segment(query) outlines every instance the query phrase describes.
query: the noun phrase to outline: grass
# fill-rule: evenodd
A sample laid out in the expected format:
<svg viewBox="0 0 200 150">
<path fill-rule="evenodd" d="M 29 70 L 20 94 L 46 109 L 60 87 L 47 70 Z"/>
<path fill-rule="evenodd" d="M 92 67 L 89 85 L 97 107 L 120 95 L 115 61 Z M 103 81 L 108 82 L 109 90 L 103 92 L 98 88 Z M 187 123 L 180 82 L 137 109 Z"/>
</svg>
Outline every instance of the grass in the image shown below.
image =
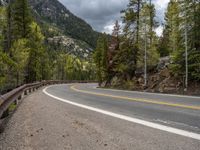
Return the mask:
<svg viewBox="0 0 200 150">
<path fill-rule="evenodd" d="M 8 109 L 10 113 L 11 112 L 15 110 L 17 106 L 15 103 L 12 103 L 9 107 Z"/>
</svg>

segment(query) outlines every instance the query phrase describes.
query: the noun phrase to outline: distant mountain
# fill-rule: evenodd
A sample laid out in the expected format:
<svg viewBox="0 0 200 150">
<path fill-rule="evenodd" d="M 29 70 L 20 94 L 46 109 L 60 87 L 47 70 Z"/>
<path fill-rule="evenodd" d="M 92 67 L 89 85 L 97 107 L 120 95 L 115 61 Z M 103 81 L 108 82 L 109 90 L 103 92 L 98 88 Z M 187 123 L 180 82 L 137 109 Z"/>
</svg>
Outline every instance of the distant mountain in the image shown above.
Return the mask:
<svg viewBox="0 0 200 150">
<path fill-rule="evenodd" d="M 6 0 L 0 0 L 0 6 L 4 6 L 8 3 L 7 2 Z"/>
<path fill-rule="evenodd" d="M 91 26 L 83 20 L 74 15 L 62 4 L 57 0 L 28 0 L 30 5 L 33 16 L 35 19 L 40 25 L 44 34 L 45 34 L 47 45 L 52 49 L 59 50 L 65 50 L 67 54 L 68 53 L 72 54 L 81 58 L 87 59 L 87 58 L 91 53 L 96 46 L 97 37 L 101 34 L 93 30 Z M 0 5 L 3 6 L 7 5 L 8 1 L 9 0 L 0 0 Z M 15 0 L 10 0 L 11 2 Z"/>
<path fill-rule="evenodd" d="M 71 37 L 72 38 L 86 42 L 89 45 L 94 48 L 96 45 L 96 43 L 99 33 L 93 30 L 92 27 L 83 20 L 74 15 L 62 4 L 57 0 L 29 0 L 30 5 L 32 8 L 35 14 L 35 16 L 39 22 L 44 22 L 57 28 L 63 34 Z"/>
</svg>

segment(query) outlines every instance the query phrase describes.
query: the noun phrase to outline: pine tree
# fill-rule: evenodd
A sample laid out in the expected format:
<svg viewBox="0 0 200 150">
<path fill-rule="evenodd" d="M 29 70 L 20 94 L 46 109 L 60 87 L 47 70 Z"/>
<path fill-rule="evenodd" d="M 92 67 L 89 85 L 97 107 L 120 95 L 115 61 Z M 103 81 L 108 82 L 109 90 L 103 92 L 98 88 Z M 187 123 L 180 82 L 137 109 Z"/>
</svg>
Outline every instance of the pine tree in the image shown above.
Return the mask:
<svg viewBox="0 0 200 150">
<path fill-rule="evenodd" d="M 99 85 L 100 87 L 103 81 L 102 76 L 102 53 L 103 45 L 102 47 L 103 39 L 104 38 L 100 37 L 99 38 L 97 42 L 97 46 L 95 50 L 94 57 L 94 61 L 96 65 L 97 69 L 96 68 L 98 83 L 99 81 Z"/>
<path fill-rule="evenodd" d="M 31 18 L 30 10 L 28 5 L 28 1 L 26 0 L 15 0 L 13 4 L 12 3 L 12 7 L 11 10 L 12 8 L 13 21 L 12 19 L 13 23 L 13 29 L 14 39 L 24 38 L 28 38 L 31 31 L 30 25 L 32 21 L 32 16 Z"/>
<path fill-rule="evenodd" d="M 7 37 L 6 38 L 7 40 L 5 48 L 5 51 L 9 53 L 9 49 L 11 48 L 12 40 L 13 36 L 12 38 L 12 24 L 13 26 L 12 21 L 13 21 L 12 18 L 12 5 L 10 1 L 7 7 L 7 34 L 6 32 Z"/>
<path fill-rule="evenodd" d="M 147 66 L 153 66 L 157 65 L 158 59 L 159 57 L 157 49 L 157 40 L 158 40 L 155 32 L 154 29 L 156 29 L 157 25 L 157 23 L 155 19 L 155 7 L 152 3 L 151 5 L 148 3 L 143 3 L 142 8 L 141 6 L 140 21 L 140 34 L 139 49 L 138 54 L 137 67 L 140 68 L 144 68 L 144 64 L 145 60 L 144 55 L 145 57 L 145 50 L 146 48 L 147 58 Z"/>
<path fill-rule="evenodd" d="M 108 46 L 108 41 L 107 36 L 106 34 L 102 34 L 104 35 L 100 36 L 97 42 L 97 46 L 94 54 L 94 61 L 96 65 L 97 69 L 96 70 L 97 74 L 97 78 L 99 82 L 100 87 L 103 82 L 106 82 L 106 84 L 109 82 L 110 76 L 111 75 L 109 69 Z"/>
<path fill-rule="evenodd" d="M 107 83 L 106 83 L 107 85 L 110 84 L 111 80 L 116 74 L 115 70 L 116 68 L 117 60 L 116 56 L 119 50 L 120 41 L 119 37 L 120 33 L 120 26 L 118 22 L 119 21 L 116 21 L 114 27 L 111 40 L 109 43 L 109 47 L 105 48 L 107 49 L 107 69 L 108 67 L 107 75 L 108 73 L 107 78 Z"/>
<path fill-rule="evenodd" d="M 28 40 L 26 39 L 21 39 L 14 41 L 10 50 L 10 54 L 12 55 L 12 61 L 13 61 L 17 64 L 15 69 L 16 71 L 12 73 L 12 74 L 16 80 L 16 85 L 20 85 L 24 83 L 25 75 L 25 70 L 27 66 L 28 60 L 30 49 L 27 45 L 28 44 Z"/>
<path fill-rule="evenodd" d="M 200 26 L 199 28 L 200 22 L 200 1 L 196 0 L 194 2 L 194 25 L 193 30 L 194 36 L 193 41 L 194 39 L 194 46 L 196 50 L 200 51 L 200 39 L 199 41 L 200 37 Z"/>
<path fill-rule="evenodd" d="M 13 76 L 10 74 L 12 73 L 16 71 L 17 71 L 17 65 L 5 52 L 4 54 L 0 48 L 0 93 L 4 90 L 6 90 L 5 87 L 6 89 L 5 85 L 8 85 L 13 84 L 11 85 L 15 84 L 13 82 Z"/>
<path fill-rule="evenodd" d="M 169 56 L 170 55 L 170 51 L 168 46 L 169 44 L 169 36 L 170 36 L 168 32 L 167 32 L 165 28 L 163 29 L 163 33 L 161 37 L 159 37 L 158 45 L 157 49 L 160 56 L 161 57 Z"/>
<path fill-rule="evenodd" d="M 172 0 L 171 2 L 170 0 L 167 11 L 165 18 L 166 22 L 166 29 L 168 33 L 169 37 L 169 45 L 168 43 L 169 50 L 171 53 L 174 52 L 181 47 L 180 39 L 181 35 L 181 33 L 179 29 L 180 29 L 179 27 L 181 23 L 181 18 L 179 17 L 180 11 L 179 4 L 176 0 Z"/>
<path fill-rule="evenodd" d="M 188 34 L 188 44 L 189 50 L 188 61 L 189 73 L 189 77 L 190 79 L 194 79 L 200 81 L 200 39 L 200 25 L 199 27 L 200 19 L 200 1 L 198 0 L 191 0 L 190 3 L 186 3 L 185 5 L 189 5 L 188 10 L 186 13 L 188 16 L 187 20 L 188 24 L 187 26 Z"/>
<path fill-rule="evenodd" d="M 194 80 L 194 79 L 199 80 L 200 78 L 200 66 L 199 59 L 200 61 L 199 40 L 200 35 L 199 28 L 199 7 L 200 3 L 198 0 L 194 0 L 182 1 L 171 0 L 169 4 L 168 9 L 166 15 L 166 31 L 169 36 L 168 39 L 168 44 L 169 50 L 173 60 L 172 71 L 180 77 L 181 76 L 185 76 L 186 72 L 186 61 L 185 57 L 186 55 L 185 48 L 187 45 L 188 53 L 188 59 L 189 79 Z M 186 42 L 186 38 L 187 36 L 187 40 Z"/>
<path fill-rule="evenodd" d="M 116 55 L 114 59 L 115 59 L 116 67 L 114 69 L 115 73 L 116 71 L 116 75 L 120 80 L 124 80 L 126 81 L 133 78 L 135 74 L 135 71 L 137 67 L 135 64 L 135 60 L 134 62 L 135 56 L 137 54 L 133 53 L 136 51 L 133 51 L 134 47 L 133 42 L 127 35 L 123 35 L 120 39 L 121 39 L 121 42 L 119 47 L 119 51 L 117 51 Z"/>
<path fill-rule="evenodd" d="M 135 55 L 134 60 L 135 66 L 137 65 L 137 61 L 138 55 L 139 47 L 140 25 L 140 17 L 141 9 L 143 1 L 144 0 L 130 0 L 129 3 L 128 7 L 127 9 L 122 11 L 123 15 L 124 13 L 123 20 L 125 24 L 125 30 L 128 31 L 129 36 L 134 40 L 134 46 L 133 50 Z"/>
<path fill-rule="evenodd" d="M 153 37 L 153 30 L 155 26 L 155 19 L 154 21 L 155 17 L 155 7 L 152 3 L 152 0 L 149 0 L 149 6 L 148 4 L 149 10 L 149 16 L 150 20 L 149 18 L 150 26 L 150 30 L 149 28 L 150 32 L 150 45 L 152 45 Z"/>
<path fill-rule="evenodd" d="M 39 81 L 45 79 L 45 76 L 48 76 L 49 72 L 49 70 L 48 71 L 44 69 L 46 69 L 50 69 L 48 65 L 48 60 L 45 60 L 45 57 L 48 57 L 46 50 L 44 48 L 43 44 L 44 40 L 44 36 L 42 35 L 40 27 L 34 22 L 33 22 L 30 27 L 31 27 L 31 35 L 32 35 L 29 39 L 28 43 L 28 47 L 30 48 L 29 58 L 28 62 L 27 71 L 26 81 L 29 82 Z M 45 68 L 46 67 L 48 68 Z"/>
<path fill-rule="evenodd" d="M 102 67 L 103 75 L 102 73 L 103 77 L 102 75 L 103 80 L 106 82 L 106 85 L 109 84 L 112 77 L 111 78 L 112 74 L 111 68 L 109 68 L 109 55 L 108 57 L 109 53 L 108 42 L 107 36 L 104 32 L 103 38 L 102 36 L 103 40 L 102 47 L 103 45 L 102 54 Z"/>
<path fill-rule="evenodd" d="M 6 9 L 2 7 L 0 7 L 0 49 L 3 49 L 4 45 L 4 42 L 5 38 L 4 33 L 6 25 Z"/>
</svg>

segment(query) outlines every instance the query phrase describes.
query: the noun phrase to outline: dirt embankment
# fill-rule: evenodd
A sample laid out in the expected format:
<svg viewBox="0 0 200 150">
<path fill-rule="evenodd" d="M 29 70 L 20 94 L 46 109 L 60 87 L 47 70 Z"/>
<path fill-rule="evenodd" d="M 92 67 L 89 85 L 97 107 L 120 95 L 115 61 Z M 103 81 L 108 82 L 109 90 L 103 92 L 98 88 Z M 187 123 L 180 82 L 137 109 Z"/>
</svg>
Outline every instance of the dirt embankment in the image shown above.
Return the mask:
<svg viewBox="0 0 200 150">
<path fill-rule="evenodd" d="M 173 76 L 170 72 L 168 68 L 166 68 L 154 74 L 150 74 L 149 79 L 147 91 L 151 92 L 168 93 L 178 94 L 195 95 L 200 95 L 200 83 L 196 81 L 189 81 L 189 84 L 186 92 L 185 86 L 185 82 L 183 78 L 178 78 Z"/>
<path fill-rule="evenodd" d="M 116 78 L 113 79 L 110 87 L 109 88 L 125 89 L 139 91 L 154 92 L 159 93 L 163 93 L 178 94 L 193 95 L 200 96 L 200 82 L 194 81 L 189 81 L 189 83 L 187 91 L 186 91 L 185 87 L 184 80 L 183 78 L 177 78 L 172 75 L 167 67 L 155 73 L 149 73 L 148 76 L 148 82 L 146 88 L 144 85 L 144 80 L 143 76 L 138 77 L 128 81 L 123 81 Z"/>
</svg>

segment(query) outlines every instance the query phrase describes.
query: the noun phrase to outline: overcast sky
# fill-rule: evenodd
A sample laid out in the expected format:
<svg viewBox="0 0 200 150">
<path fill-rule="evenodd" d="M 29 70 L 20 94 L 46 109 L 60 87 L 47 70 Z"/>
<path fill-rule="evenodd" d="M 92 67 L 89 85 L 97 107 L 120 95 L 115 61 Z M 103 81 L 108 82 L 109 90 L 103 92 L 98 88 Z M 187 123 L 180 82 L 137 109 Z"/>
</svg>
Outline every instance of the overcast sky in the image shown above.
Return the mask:
<svg viewBox="0 0 200 150">
<path fill-rule="evenodd" d="M 98 31 L 103 32 L 111 33 L 115 20 L 120 20 L 121 16 L 120 11 L 126 8 L 127 4 L 128 4 L 129 0 L 58 0 L 61 2 L 74 14 L 88 22 L 94 29 Z M 164 12 L 166 9 L 169 0 L 153 0 L 156 7 L 157 13 L 157 19 L 161 21 L 162 23 L 164 16 Z M 162 32 L 162 28 L 160 26 L 156 31 L 159 36 Z"/>
</svg>

